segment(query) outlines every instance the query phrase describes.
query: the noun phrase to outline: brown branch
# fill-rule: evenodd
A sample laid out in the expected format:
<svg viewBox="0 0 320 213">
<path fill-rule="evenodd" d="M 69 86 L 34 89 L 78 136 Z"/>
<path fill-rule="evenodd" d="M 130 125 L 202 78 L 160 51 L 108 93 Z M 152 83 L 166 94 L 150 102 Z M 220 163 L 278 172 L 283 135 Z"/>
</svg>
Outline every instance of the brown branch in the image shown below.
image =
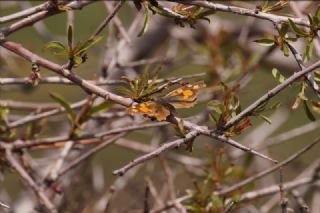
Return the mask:
<svg viewBox="0 0 320 213">
<path fill-rule="evenodd" d="M 251 16 L 256 18 L 270 21 L 278 23 L 283 22 L 288 22 L 289 18 L 296 24 L 305 26 L 309 26 L 309 21 L 303 18 L 296 18 L 277 15 L 253 10 L 255 9 L 240 8 L 242 7 L 223 5 L 225 4 L 220 4 L 207 1 L 199 0 L 171 0 L 169 1 L 178 2 L 184 4 L 189 4 L 201 6 L 205 8 L 211 9 L 215 11 L 217 11 L 236 14 L 236 15 Z"/>
<path fill-rule="evenodd" d="M 53 15 L 65 12 L 64 10 L 60 10 L 54 7 L 49 8 L 33 14 L 7 27 L 3 28 L 0 29 L 0 41 L 9 35 L 25 27 L 32 25 L 37 22 Z M 83 0 L 79 1 L 73 1 L 64 6 L 73 10 L 75 10 L 81 9 L 85 6 L 94 2 L 95 1 L 87 0 Z"/>
<path fill-rule="evenodd" d="M 297 152 L 291 155 L 290 157 L 276 165 L 257 174 L 250 177 L 246 179 L 241 181 L 234 185 L 221 190 L 221 191 L 214 193 L 217 195 L 222 195 L 226 194 L 243 187 L 244 186 L 265 176 L 277 170 L 281 167 L 283 167 L 287 165 L 299 157 L 306 152 L 310 150 L 313 146 L 317 145 L 320 141 L 319 137 L 318 139 L 301 149 Z"/>
<path fill-rule="evenodd" d="M 95 154 L 103 149 L 109 145 L 110 145 L 115 142 L 126 134 L 126 132 L 124 132 L 117 135 L 92 148 L 74 160 L 70 162 L 67 166 L 62 169 L 57 176 L 58 179 L 69 171 L 77 166 L 81 163 L 89 158 L 94 154 Z"/>
<path fill-rule="evenodd" d="M 29 61 L 43 67 L 55 72 L 60 75 L 66 78 L 75 83 L 89 93 L 93 93 L 105 99 L 109 99 L 115 101 L 115 102 L 125 106 L 130 106 L 133 102 L 130 98 L 126 98 L 107 91 L 87 81 L 80 78 L 79 76 L 57 64 L 47 60 L 37 55 L 25 48 L 20 44 L 13 42 L 8 41 L 0 42 L 0 45 L 9 50 L 19 55 Z"/>
<path fill-rule="evenodd" d="M 118 175 L 121 176 L 125 174 L 128 170 L 148 160 L 154 158 L 158 156 L 162 153 L 174 147 L 178 147 L 182 145 L 195 138 L 199 133 L 196 131 L 191 131 L 184 137 L 186 138 L 181 138 L 171 142 L 167 143 L 164 144 L 155 150 L 147 154 L 133 160 L 129 163 L 121 168 L 114 171 L 113 172 L 114 175 Z"/>
<path fill-rule="evenodd" d="M 26 17 L 38 12 L 45 10 L 48 10 L 48 8 L 50 5 L 50 3 L 48 2 L 44 2 L 46 3 L 43 3 L 34 7 L 29 8 L 12 14 L 6 16 L 0 17 L 0 24 L 4 24 L 4 23 L 12 21 Z"/>
<path fill-rule="evenodd" d="M 101 33 L 105 27 L 106 27 L 123 5 L 125 1 L 124 0 L 120 0 L 120 1 L 109 15 L 99 26 L 90 38 L 91 39 L 92 39 Z"/>
<path fill-rule="evenodd" d="M 18 162 L 13 155 L 10 148 L 7 147 L 6 150 L 6 157 L 13 169 L 18 173 L 20 177 L 34 192 L 42 203 L 50 213 L 56 213 L 58 212 L 54 205 L 51 201 L 45 194 L 44 192 L 36 183 L 24 169 Z"/>
<path fill-rule="evenodd" d="M 245 117 L 248 116 L 257 108 L 262 104 L 266 102 L 283 90 L 296 80 L 308 73 L 309 73 L 320 67 L 320 60 L 305 69 L 302 70 L 298 72 L 296 72 L 289 77 L 280 84 L 270 90 L 265 94 L 258 99 L 253 103 L 250 105 L 240 113 L 231 119 L 227 122 L 223 129 L 228 129 L 236 124 L 240 121 Z"/>
</svg>

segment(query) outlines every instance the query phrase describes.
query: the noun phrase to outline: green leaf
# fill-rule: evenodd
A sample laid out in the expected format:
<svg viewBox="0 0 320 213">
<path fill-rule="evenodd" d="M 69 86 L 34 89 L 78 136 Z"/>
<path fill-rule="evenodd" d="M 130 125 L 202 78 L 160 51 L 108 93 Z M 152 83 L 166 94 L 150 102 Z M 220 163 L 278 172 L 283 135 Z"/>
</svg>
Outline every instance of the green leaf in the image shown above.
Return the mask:
<svg viewBox="0 0 320 213">
<path fill-rule="evenodd" d="M 260 114 L 258 114 L 258 117 L 262 118 L 263 120 L 270 124 L 272 124 L 271 118 L 270 120 L 267 116 Z"/>
<path fill-rule="evenodd" d="M 314 121 L 317 119 L 315 117 L 308 106 L 307 101 L 305 100 L 303 101 L 304 109 L 306 114 L 309 119 L 309 120 Z"/>
<path fill-rule="evenodd" d="M 117 89 L 118 92 L 124 95 L 128 95 L 127 96 L 132 98 L 133 94 L 132 91 L 125 87 L 121 86 L 120 85 Z"/>
<path fill-rule="evenodd" d="M 231 167 L 227 168 L 224 172 L 224 176 L 229 176 L 233 173 L 234 169 L 234 167 Z"/>
<path fill-rule="evenodd" d="M 214 208 L 218 208 L 223 206 L 223 202 L 222 201 L 218 196 L 214 195 L 212 195 L 211 198 L 212 205 Z"/>
<path fill-rule="evenodd" d="M 284 39 L 288 42 L 296 42 L 298 38 L 296 37 L 288 37 Z"/>
<path fill-rule="evenodd" d="M 306 37 L 309 35 L 303 31 L 290 19 L 289 20 L 289 25 L 292 30 L 298 35 L 302 37 Z"/>
<path fill-rule="evenodd" d="M 111 108 L 114 103 L 115 102 L 110 101 L 106 101 L 104 102 L 103 102 L 93 107 L 88 111 L 87 116 L 90 117 L 94 114 L 102 111 L 107 111 Z"/>
<path fill-rule="evenodd" d="M 69 52 L 71 52 L 73 48 L 73 29 L 72 25 L 69 25 L 68 27 L 67 36 L 68 40 L 68 44 Z"/>
<path fill-rule="evenodd" d="M 320 6 L 319 4 L 315 13 L 315 17 L 316 17 L 320 18 Z"/>
<path fill-rule="evenodd" d="M 314 25 L 319 26 L 320 22 L 319 18 L 315 16 L 313 17 Z"/>
<path fill-rule="evenodd" d="M 277 102 L 268 107 L 268 109 L 273 110 L 279 108 L 281 106 L 281 102 Z"/>
<path fill-rule="evenodd" d="M 315 110 L 315 112 L 320 114 L 320 102 L 312 101 L 312 108 L 314 112 Z"/>
<path fill-rule="evenodd" d="M 138 35 L 138 37 L 142 37 L 140 36 L 144 35 L 148 28 L 149 22 L 150 20 L 149 13 L 148 9 L 145 8 L 144 19 L 143 27 L 140 31 Z"/>
<path fill-rule="evenodd" d="M 76 46 L 75 48 L 75 52 L 76 54 L 85 52 L 87 50 L 102 39 L 104 37 L 100 36 L 97 36 L 93 38 L 88 40 L 82 44 L 79 44 L 79 47 Z"/>
<path fill-rule="evenodd" d="M 283 51 L 284 56 L 288 57 L 289 55 L 289 48 L 287 44 L 283 44 L 282 49 L 282 53 Z"/>
<path fill-rule="evenodd" d="M 214 111 L 218 114 L 219 114 L 219 115 L 223 113 L 224 109 L 223 103 L 221 101 L 217 100 L 212 100 L 208 103 L 208 107 Z"/>
<path fill-rule="evenodd" d="M 77 55 L 73 56 L 73 58 L 72 58 L 75 64 L 79 65 L 83 63 L 81 62 L 83 62 L 81 57 L 79 56 L 75 56 Z"/>
<path fill-rule="evenodd" d="M 275 79 L 279 82 L 282 83 L 285 79 L 285 77 L 277 70 L 279 69 L 273 68 L 272 70 L 272 74 Z"/>
<path fill-rule="evenodd" d="M 280 30 L 279 31 L 279 35 L 284 38 L 286 34 L 288 31 L 289 26 L 287 25 L 289 24 L 285 23 L 283 25 L 282 23 Z"/>
<path fill-rule="evenodd" d="M 6 118 L 10 111 L 8 107 L 0 107 L 0 120 L 2 120 L 6 119 Z"/>
<path fill-rule="evenodd" d="M 177 122 L 177 125 L 175 129 L 176 129 L 177 134 L 179 137 L 183 137 L 184 138 L 187 133 L 187 129 L 186 131 L 183 120 L 181 118 L 181 120 Z M 189 148 L 189 151 L 192 151 L 192 145 L 190 150 Z"/>
<path fill-rule="evenodd" d="M 253 41 L 255 42 L 262 46 L 272 46 L 276 43 L 275 42 L 273 39 L 263 38 L 264 39 L 260 39 Z"/>
<path fill-rule="evenodd" d="M 62 43 L 58 41 L 50 41 L 52 42 L 48 42 L 47 45 L 46 43 L 43 49 L 46 50 L 52 50 L 54 53 L 54 49 L 55 50 L 59 52 L 63 51 L 67 51 L 67 50 L 63 43 Z"/>
<path fill-rule="evenodd" d="M 298 94 L 298 97 L 303 100 L 305 101 L 309 99 L 305 96 L 305 91 L 308 86 L 305 82 L 302 82 L 300 85 L 300 90 Z"/>
<path fill-rule="evenodd" d="M 209 117 L 211 121 L 213 121 L 216 125 L 218 123 L 218 119 L 211 113 L 209 113 Z"/>
<path fill-rule="evenodd" d="M 50 97 L 59 104 L 65 109 L 68 115 L 68 117 L 71 123 L 73 124 L 76 118 L 76 116 L 73 110 L 70 105 L 63 97 L 58 94 L 53 92 L 49 92 Z"/>
<path fill-rule="evenodd" d="M 312 42 L 308 42 L 305 49 L 304 53 L 303 58 L 304 63 L 308 62 L 311 58 L 313 54 L 313 47 Z"/>
<path fill-rule="evenodd" d="M 307 16 L 309 21 L 309 24 L 312 26 L 314 26 L 314 22 L 312 17 L 309 13 Z"/>
</svg>

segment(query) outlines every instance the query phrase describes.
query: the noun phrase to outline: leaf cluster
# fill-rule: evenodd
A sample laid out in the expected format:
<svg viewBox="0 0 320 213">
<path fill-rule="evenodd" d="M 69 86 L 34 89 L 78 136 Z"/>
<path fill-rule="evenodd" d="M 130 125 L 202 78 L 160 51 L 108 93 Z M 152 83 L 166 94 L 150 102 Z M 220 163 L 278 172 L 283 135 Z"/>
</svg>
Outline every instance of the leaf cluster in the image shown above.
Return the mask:
<svg viewBox="0 0 320 213">
<path fill-rule="evenodd" d="M 208 104 L 208 106 L 213 112 L 208 115 L 210 115 L 210 119 L 216 124 L 218 130 L 219 129 L 223 129 L 223 127 L 227 122 L 229 120 L 234 117 L 241 112 L 241 109 L 240 100 L 236 94 L 236 90 L 240 87 L 237 86 L 230 89 L 229 89 L 227 85 L 223 83 L 221 83 L 222 90 L 224 94 L 222 100 L 211 100 Z M 235 135 L 237 134 L 241 134 L 242 131 L 247 128 L 251 125 L 250 121 L 248 117 L 245 117 L 239 124 L 235 125 L 225 132 L 223 133 L 229 136 Z"/>
<path fill-rule="evenodd" d="M 177 4 L 171 8 L 172 12 L 166 8 L 162 7 L 156 0 L 133 0 L 134 4 L 136 8 L 140 11 L 143 6 L 144 10 L 144 20 L 142 29 L 139 31 L 138 36 L 139 37 L 146 33 L 149 25 L 150 19 L 150 12 L 156 14 L 170 18 L 173 18 L 175 21 L 175 23 L 184 28 L 186 22 L 189 26 L 193 28 L 198 20 L 205 20 L 210 22 L 210 20 L 207 16 L 212 14 L 216 11 L 205 9 L 201 7 L 192 5 L 184 4 Z M 183 16 L 183 18 L 177 16 L 173 13 L 176 13 Z"/>
<path fill-rule="evenodd" d="M 156 73 L 150 81 L 149 78 L 149 72 L 146 68 L 142 75 L 132 80 L 125 76 L 121 78 L 127 82 L 127 87 L 122 86 L 118 87 L 118 91 L 123 94 L 128 96 L 134 100 L 134 101 L 139 102 L 143 101 L 149 96 L 153 94 L 158 91 L 158 86 L 159 86 L 157 82 L 158 76 Z"/>
<path fill-rule="evenodd" d="M 265 2 L 264 0 L 264 4 L 261 8 L 261 11 L 267 13 L 273 12 L 281 10 L 288 5 L 289 1 L 290 0 L 282 0 L 278 1 L 275 3 L 271 5 L 270 4 L 271 1 L 270 0 L 266 0 Z"/>
<path fill-rule="evenodd" d="M 97 36 L 89 39 L 83 42 L 78 42 L 78 43 L 74 45 L 73 36 L 73 27 L 69 25 L 67 33 L 67 45 L 64 44 L 58 41 L 51 41 L 47 43 L 44 47 L 44 49 L 47 49 L 52 51 L 54 55 L 60 56 L 62 57 L 66 57 L 72 65 L 71 68 L 73 65 L 77 66 L 85 62 L 87 58 L 86 51 L 99 41 L 100 41 L 102 37 L 101 36 Z"/>
<path fill-rule="evenodd" d="M 223 212 L 226 208 L 227 204 L 226 200 L 230 198 L 235 201 L 239 200 L 239 193 L 235 192 L 230 194 L 225 197 L 220 197 L 214 194 L 215 191 L 219 191 L 223 185 L 231 184 L 236 182 L 245 176 L 243 168 L 244 167 L 236 166 L 233 164 L 225 153 L 223 148 L 215 149 L 214 153 L 211 153 L 210 164 L 204 169 L 205 175 L 204 179 L 200 183 L 196 182 L 194 184 L 194 189 L 188 189 L 187 193 L 193 197 L 190 200 L 186 205 L 188 212 L 195 213 L 208 213 L 206 212 L 218 213 Z"/>
<path fill-rule="evenodd" d="M 298 39 L 295 37 L 289 37 L 288 34 L 289 26 L 287 23 L 283 23 L 280 28 L 279 31 L 279 35 L 275 36 L 272 38 L 264 38 L 256 40 L 254 41 L 257 43 L 261 45 L 262 46 L 275 46 L 280 47 L 280 49 L 283 53 L 284 56 L 288 57 L 289 55 L 290 50 L 289 47 L 289 43 L 294 42 Z"/>
<path fill-rule="evenodd" d="M 310 60 L 313 54 L 313 47 L 312 43 L 314 39 L 315 38 L 316 38 L 320 29 L 320 5 L 316 10 L 314 15 L 309 14 L 307 15 L 309 22 L 309 29 L 307 30 L 303 29 L 299 27 L 290 19 L 289 20 L 289 24 L 292 31 L 296 34 L 297 38 L 304 38 L 306 41 L 306 47 L 304 51 L 303 57 L 303 61 L 306 62 Z"/>
</svg>

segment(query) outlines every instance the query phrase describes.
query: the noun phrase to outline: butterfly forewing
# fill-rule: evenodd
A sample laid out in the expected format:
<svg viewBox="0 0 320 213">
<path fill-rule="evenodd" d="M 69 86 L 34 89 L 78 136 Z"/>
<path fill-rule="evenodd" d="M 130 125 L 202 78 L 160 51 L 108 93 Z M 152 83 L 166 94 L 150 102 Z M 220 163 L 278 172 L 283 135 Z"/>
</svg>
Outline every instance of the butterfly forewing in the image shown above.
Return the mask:
<svg viewBox="0 0 320 213">
<path fill-rule="evenodd" d="M 196 104 L 197 96 L 199 89 L 200 89 L 206 86 L 205 85 L 203 81 L 202 81 L 192 84 L 188 83 L 182 87 L 176 89 L 172 91 L 166 95 L 162 98 L 165 101 L 169 103 L 176 108 L 188 108 L 192 107 Z"/>
<path fill-rule="evenodd" d="M 166 95 L 162 97 L 157 98 L 137 104 L 128 108 L 128 112 L 132 114 L 139 113 L 156 119 L 160 121 L 166 120 L 170 114 L 174 114 L 175 108 L 188 108 L 193 107 L 196 103 L 198 91 L 205 86 L 204 82 L 200 81 L 192 84 L 188 83 L 184 84 L 183 86 L 176 89 L 172 91 Z"/>
</svg>

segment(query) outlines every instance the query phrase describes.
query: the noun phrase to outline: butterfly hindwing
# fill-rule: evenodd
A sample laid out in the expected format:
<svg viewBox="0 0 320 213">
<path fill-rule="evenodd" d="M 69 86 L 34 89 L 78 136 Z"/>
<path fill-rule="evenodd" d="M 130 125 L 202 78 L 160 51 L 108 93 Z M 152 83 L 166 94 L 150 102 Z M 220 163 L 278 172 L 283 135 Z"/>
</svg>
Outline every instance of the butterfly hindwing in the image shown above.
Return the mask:
<svg viewBox="0 0 320 213">
<path fill-rule="evenodd" d="M 160 121 L 166 120 L 169 115 L 174 113 L 176 108 L 188 108 L 192 107 L 196 104 L 197 96 L 199 89 L 205 87 L 204 81 L 200 81 L 192 84 L 187 83 L 180 87 L 170 92 L 166 95 L 155 99 L 139 103 L 135 105 L 128 108 L 128 112 L 132 114 L 139 113 L 156 119 Z"/>
<path fill-rule="evenodd" d="M 167 120 L 165 119 L 170 115 L 170 111 L 168 108 L 161 104 L 154 101 L 146 101 L 148 102 L 143 102 L 138 104 L 134 106 L 131 106 L 128 110 L 128 112 L 132 114 L 137 113 L 141 113 L 148 116 L 156 119 L 159 121 Z"/>
</svg>

